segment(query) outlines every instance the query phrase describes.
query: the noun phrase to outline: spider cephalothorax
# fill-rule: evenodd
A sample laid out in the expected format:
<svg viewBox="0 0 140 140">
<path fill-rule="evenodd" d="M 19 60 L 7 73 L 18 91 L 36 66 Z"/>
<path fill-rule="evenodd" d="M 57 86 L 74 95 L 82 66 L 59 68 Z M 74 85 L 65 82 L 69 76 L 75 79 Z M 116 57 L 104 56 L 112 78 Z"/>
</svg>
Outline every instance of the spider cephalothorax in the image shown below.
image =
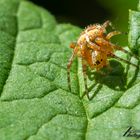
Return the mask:
<svg viewBox="0 0 140 140">
<path fill-rule="evenodd" d="M 97 24 L 91 25 L 86 28 L 80 35 L 76 43 L 71 43 L 70 47 L 73 48 L 73 53 L 71 57 L 67 66 L 68 72 L 68 82 L 69 88 L 71 91 L 70 78 L 70 68 L 72 63 L 75 56 L 81 57 L 82 59 L 82 65 L 84 77 L 85 85 L 85 91 L 87 95 L 88 99 L 89 98 L 87 84 L 87 79 L 86 72 L 87 66 L 90 66 L 91 69 L 96 69 L 97 71 L 109 64 L 108 59 L 109 58 L 115 58 L 137 67 L 136 65 L 115 55 L 114 52 L 115 50 L 119 50 L 125 53 L 132 55 L 131 53 L 125 50 L 121 47 L 114 44 L 110 42 L 111 37 L 115 35 L 121 34 L 122 33 L 118 31 L 114 31 L 107 33 L 106 28 L 109 26 L 111 26 L 111 22 L 109 21 L 107 21 L 102 24 L 103 25 Z M 135 57 L 134 54 L 133 56 Z"/>
</svg>

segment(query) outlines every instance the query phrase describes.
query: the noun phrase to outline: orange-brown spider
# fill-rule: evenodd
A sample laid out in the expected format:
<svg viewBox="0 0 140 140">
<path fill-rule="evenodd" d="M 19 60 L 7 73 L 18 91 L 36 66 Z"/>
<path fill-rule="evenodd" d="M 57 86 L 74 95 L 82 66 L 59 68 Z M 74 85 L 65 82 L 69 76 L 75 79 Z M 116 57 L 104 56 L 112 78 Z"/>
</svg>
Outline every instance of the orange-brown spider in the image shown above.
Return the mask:
<svg viewBox="0 0 140 140">
<path fill-rule="evenodd" d="M 116 45 L 110 42 L 111 37 L 112 37 L 115 35 L 121 34 L 121 32 L 117 31 L 113 31 L 108 33 L 107 35 L 106 30 L 107 26 L 111 26 L 111 22 L 109 21 L 107 21 L 102 24 L 103 25 L 97 24 L 91 25 L 86 28 L 81 34 L 76 43 L 72 43 L 70 44 L 70 48 L 73 48 L 73 52 L 71 57 L 69 60 L 67 67 L 68 81 L 68 85 L 71 92 L 70 75 L 70 68 L 72 63 L 75 56 L 81 57 L 82 59 L 82 67 L 83 71 L 85 88 L 85 92 L 88 98 L 89 98 L 88 90 L 87 85 L 87 73 L 86 75 L 87 66 L 90 66 L 91 69 L 96 69 L 97 71 L 106 66 L 109 64 L 108 58 L 114 58 L 119 59 L 119 60 L 137 67 L 138 66 L 134 64 L 115 55 L 114 52 L 115 50 L 119 50 L 130 55 L 136 56 L 125 50 L 123 48 Z"/>
</svg>

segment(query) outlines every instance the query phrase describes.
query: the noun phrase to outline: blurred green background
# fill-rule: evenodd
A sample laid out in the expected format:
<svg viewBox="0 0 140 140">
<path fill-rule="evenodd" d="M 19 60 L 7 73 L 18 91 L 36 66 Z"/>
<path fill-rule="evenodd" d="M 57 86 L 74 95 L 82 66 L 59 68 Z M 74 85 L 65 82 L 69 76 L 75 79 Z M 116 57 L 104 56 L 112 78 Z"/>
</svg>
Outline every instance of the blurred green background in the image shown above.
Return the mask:
<svg viewBox="0 0 140 140">
<path fill-rule="evenodd" d="M 88 25 L 90 24 L 97 23 L 102 23 L 106 20 L 108 20 L 112 21 L 113 24 L 117 31 L 118 30 L 124 32 L 128 32 L 128 23 L 129 13 L 129 9 L 136 10 L 137 8 L 138 0 L 91 0 L 30 0 L 33 2 L 49 10 L 56 18 L 58 22 L 63 23 L 70 23 L 80 27 L 83 28 Z M 112 40 L 116 43 L 122 46 L 126 46 L 127 44 L 127 35 L 121 35 L 116 37 Z"/>
</svg>

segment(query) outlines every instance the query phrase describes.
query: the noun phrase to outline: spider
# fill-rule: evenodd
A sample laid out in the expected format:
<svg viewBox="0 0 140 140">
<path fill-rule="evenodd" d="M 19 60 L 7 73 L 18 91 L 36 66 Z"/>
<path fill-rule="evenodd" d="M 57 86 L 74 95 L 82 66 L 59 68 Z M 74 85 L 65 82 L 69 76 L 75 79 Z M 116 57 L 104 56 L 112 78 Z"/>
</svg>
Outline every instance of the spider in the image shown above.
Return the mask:
<svg viewBox="0 0 140 140">
<path fill-rule="evenodd" d="M 76 43 L 71 43 L 70 46 L 73 50 L 72 56 L 71 56 L 67 65 L 68 86 L 70 91 L 71 91 L 70 74 L 70 69 L 75 56 L 81 57 L 82 61 L 82 65 L 83 73 L 84 78 L 85 92 L 89 100 L 90 98 L 88 93 L 87 80 L 87 76 L 86 72 L 87 68 L 88 65 L 91 69 L 95 69 L 98 71 L 102 68 L 108 65 L 109 65 L 108 57 L 109 58 L 115 58 L 119 60 L 132 65 L 136 67 L 138 67 L 138 66 L 126 60 L 119 57 L 114 54 L 115 50 L 118 50 L 128 54 L 137 58 L 137 56 L 136 56 L 122 48 L 122 47 L 116 45 L 110 42 L 110 40 L 113 36 L 121 34 L 122 33 L 118 31 L 114 31 L 107 33 L 106 28 L 109 26 L 113 27 L 110 21 L 107 21 L 102 24 L 95 24 L 88 26 L 85 29 L 80 35 Z"/>
</svg>

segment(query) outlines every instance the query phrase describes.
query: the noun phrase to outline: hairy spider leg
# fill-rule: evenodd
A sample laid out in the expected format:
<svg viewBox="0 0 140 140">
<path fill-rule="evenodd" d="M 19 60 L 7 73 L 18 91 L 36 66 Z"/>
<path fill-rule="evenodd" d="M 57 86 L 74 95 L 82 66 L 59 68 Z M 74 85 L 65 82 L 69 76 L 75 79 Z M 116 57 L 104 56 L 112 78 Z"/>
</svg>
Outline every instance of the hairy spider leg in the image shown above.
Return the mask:
<svg viewBox="0 0 140 140">
<path fill-rule="evenodd" d="M 137 59 L 139 59 L 137 56 L 126 50 L 119 46 L 115 45 L 114 44 L 114 49 L 119 50 L 132 56 L 136 58 Z M 115 31 L 108 33 L 106 37 L 107 40 L 110 40 L 113 36 L 121 34 L 123 34 L 123 33 L 118 31 Z M 126 34 L 125 32 L 124 34 Z M 112 45 L 113 47 L 113 44 Z"/>
<path fill-rule="evenodd" d="M 87 45 L 89 48 L 93 49 L 94 51 L 102 51 L 102 52 L 105 52 L 105 50 L 102 47 L 100 47 L 101 46 L 95 43 L 92 42 L 92 41 L 91 42 L 89 37 L 87 31 L 85 31 L 85 38 L 86 38 L 87 43 L 89 43 Z M 96 36 L 95 37 L 96 37 Z M 95 39 L 96 39 L 96 38 Z"/>
<path fill-rule="evenodd" d="M 67 66 L 67 77 L 69 90 L 71 91 L 71 86 L 70 73 L 70 69 L 73 61 L 76 55 L 77 51 L 75 48 L 76 44 L 77 43 L 72 43 L 71 42 L 70 47 L 74 49 L 72 55 L 69 60 Z"/>
<path fill-rule="evenodd" d="M 139 59 L 137 56 L 126 50 L 119 46 L 109 42 L 109 41 L 106 40 L 102 38 L 97 37 L 95 40 L 95 42 L 99 45 L 103 45 L 114 48 L 116 50 L 118 50 L 130 55 L 131 56 L 135 57 L 133 58 Z"/>
<path fill-rule="evenodd" d="M 89 44 L 93 42 L 90 41 L 90 38 L 88 34 L 88 29 L 86 29 L 85 32 L 85 37 L 87 42 L 89 42 Z M 98 35 L 96 33 L 92 35 L 92 38 L 94 38 Z"/>
<path fill-rule="evenodd" d="M 138 66 L 126 60 L 119 57 L 114 54 L 111 53 L 110 56 L 111 57 L 119 60 L 131 65 L 133 65 L 133 66 L 138 68 Z"/>
<path fill-rule="evenodd" d="M 85 61 L 84 60 L 83 58 L 82 61 L 82 67 L 84 79 L 85 91 L 86 94 L 88 99 L 90 99 L 88 92 L 87 81 L 87 65 Z"/>
<path fill-rule="evenodd" d="M 126 50 L 119 46 L 115 45 L 111 43 L 114 49 L 117 50 L 118 50 L 130 55 L 131 56 L 132 56 L 137 59 L 139 60 L 138 56 L 137 56 L 134 54 L 133 54 L 130 52 Z"/>
<path fill-rule="evenodd" d="M 102 24 L 102 26 L 105 30 L 108 26 L 112 27 L 112 29 L 115 29 L 111 22 L 108 20 L 106 21 Z"/>
<path fill-rule="evenodd" d="M 101 45 L 106 46 L 110 48 L 114 48 L 115 50 L 119 50 L 124 52 L 128 54 L 134 56 L 132 57 L 136 57 L 134 55 L 127 51 L 118 46 L 115 45 L 107 41 L 102 38 L 99 38 L 99 37 L 95 39 L 95 42 L 99 45 Z M 136 67 L 138 67 L 138 66 L 132 63 L 130 63 L 130 62 L 119 57 L 114 54 L 112 53 L 114 52 L 109 52 L 109 56 L 111 53 L 111 57 L 112 56 L 115 58 L 120 60 L 124 62 L 132 65 Z"/>
<path fill-rule="evenodd" d="M 89 36 L 88 38 L 88 34 L 86 34 L 86 40 L 88 44 L 87 45 L 87 46 L 95 51 L 104 51 L 104 49 L 103 49 L 98 45 L 90 41 Z"/>
<path fill-rule="evenodd" d="M 118 35 L 123 33 L 119 31 L 114 31 L 109 33 L 108 33 L 105 38 L 108 40 L 110 40 L 113 36 Z"/>
</svg>

